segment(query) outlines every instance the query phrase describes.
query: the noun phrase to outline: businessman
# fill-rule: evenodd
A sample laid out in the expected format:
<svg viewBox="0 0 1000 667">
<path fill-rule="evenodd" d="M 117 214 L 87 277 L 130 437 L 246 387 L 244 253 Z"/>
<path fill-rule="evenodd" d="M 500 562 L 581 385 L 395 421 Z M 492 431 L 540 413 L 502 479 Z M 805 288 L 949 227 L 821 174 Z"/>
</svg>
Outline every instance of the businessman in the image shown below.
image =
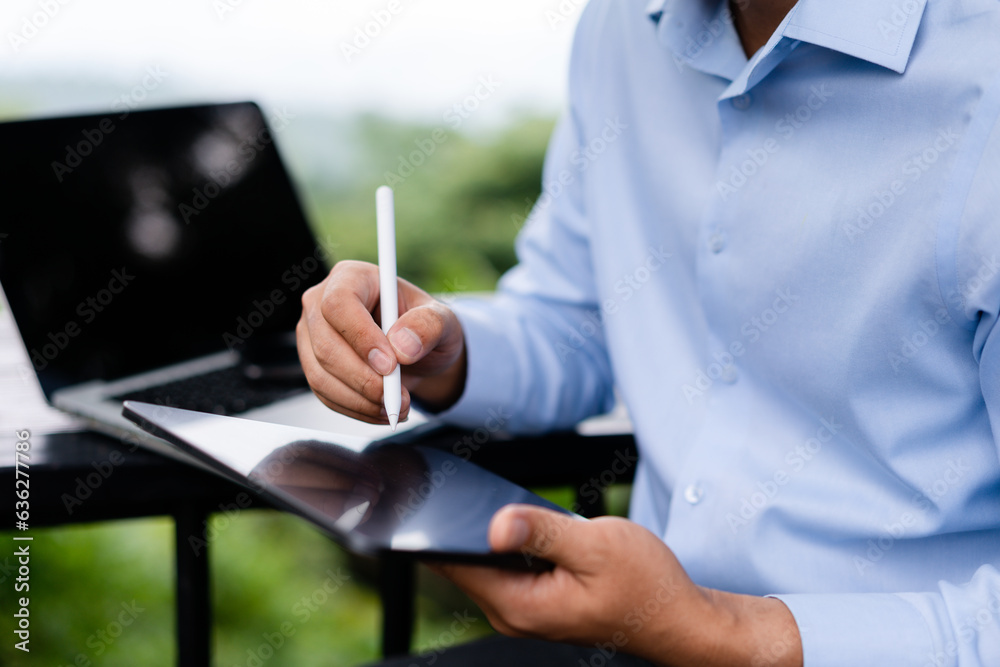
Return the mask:
<svg viewBox="0 0 1000 667">
<path fill-rule="evenodd" d="M 550 142 L 540 199 L 517 241 L 519 264 L 503 277 L 495 299 L 446 307 L 413 285 L 400 282 L 400 319 L 385 338 L 376 324 L 379 298 L 374 266 L 339 263 L 324 282 L 306 293 L 298 334 L 301 360 L 314 391 L 331 409 L 381 423 L 381 377 L 401 363 L 405 383 L 404 413 L 413 399 L 457 423 L 476 428 L 499 407 L 512 416 L 511 430 L 534 431 L 568 426 L 612 406 L 614 385 L 630 411 L 640 452 L 629 518 L 578 522 L 538 509 L 508 506 L 494 517 L 489 533 L 493 549 L 543 555 L 557 565 L 549 574 L 527 574 L 464 566 L 439 568 L 475 600 L 502 634 L 530 638 L 475 655 L 471 646 L 441 656 L 441 664 L 886 665 L 1000 665 L 1000 138 L 1000 3 L 994 0 L 592 0 L 580 19 L 571 62 L 569 107 Z"/>
</svg>

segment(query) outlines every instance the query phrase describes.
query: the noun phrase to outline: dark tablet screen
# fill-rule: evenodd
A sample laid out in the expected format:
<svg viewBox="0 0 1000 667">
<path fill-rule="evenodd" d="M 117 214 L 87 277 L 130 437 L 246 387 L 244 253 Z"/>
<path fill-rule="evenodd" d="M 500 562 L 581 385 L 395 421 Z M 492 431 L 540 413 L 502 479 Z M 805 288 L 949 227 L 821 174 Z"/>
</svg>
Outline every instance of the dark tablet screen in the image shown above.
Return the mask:
<svg viewBox="0 0 1000 667">
<path fill-rule="evenodd" d="M 494 554 L 489 551 L 487 532 L 490 519 L 496 511 L 508 503 L 527 503 L 567 512 L 536 495 L 452 454 L 428 447 L 385 441 L 368 442 L 354 437 L 128 401 L 123 414 L 131 420 L 205 462 L 218 471 L 246 485 L 280 505 L 311 520 L 344 545 L 357 552 L 372 555 L 386 551 L 405 552 L 432 558 L 481 562 L 513 567 L 539 567 L 538 560 L 519 554 Z"/>
</svg>

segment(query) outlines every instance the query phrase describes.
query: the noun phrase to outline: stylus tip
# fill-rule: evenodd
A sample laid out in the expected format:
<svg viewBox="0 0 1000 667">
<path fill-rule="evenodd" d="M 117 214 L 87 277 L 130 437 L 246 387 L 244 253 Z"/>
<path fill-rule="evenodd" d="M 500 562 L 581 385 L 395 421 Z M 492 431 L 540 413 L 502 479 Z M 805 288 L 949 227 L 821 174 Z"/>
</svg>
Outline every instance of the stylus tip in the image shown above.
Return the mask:
<svg viewBox="0 0 1000 667">
<path fill-rule="evenodd" d="M 389 422 L 391 429 L 395 432 L 397 428 L 398 420 L 398 415 L 394 414 L 388 415 Z"/>
</svg>

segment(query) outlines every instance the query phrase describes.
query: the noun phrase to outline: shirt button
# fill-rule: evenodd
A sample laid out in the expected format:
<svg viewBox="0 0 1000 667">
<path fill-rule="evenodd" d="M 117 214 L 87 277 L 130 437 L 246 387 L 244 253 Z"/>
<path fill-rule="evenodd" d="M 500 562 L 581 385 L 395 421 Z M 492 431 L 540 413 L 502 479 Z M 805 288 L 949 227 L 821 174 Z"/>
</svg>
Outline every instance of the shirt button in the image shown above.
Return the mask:
<svg viewBox="0 0 1000 667">
<path fill-rule="evenodd" d="M 747 110 L 751 106 L 752 100 L 751 96 L 747 93 L 732 98 L 731 103 L 734 108 L 738 110 Z"/>
<path fill-rule="evenodd" d="M 721 233 L 716 232 L 709 237 L 709 248 L 711 252 L 716 254 L 722 251 L 726 244 L 725 236 Z"/>
<path fill-rule="evenodd" d="M 696 484 L 690 484 L 685 489 L 683 493 L 683 497 L 689 504 L 694 505 L 699 503 L 703 496 L 703 491 L 700 485 Z"/>
<path fill-rule="evenodd" d="M 739 374 L 735 366 L 731 365 L 723 367 L 721 378 L 724 383 L 729 384 L 734 384 L 738 380 Z"/>
</svg>

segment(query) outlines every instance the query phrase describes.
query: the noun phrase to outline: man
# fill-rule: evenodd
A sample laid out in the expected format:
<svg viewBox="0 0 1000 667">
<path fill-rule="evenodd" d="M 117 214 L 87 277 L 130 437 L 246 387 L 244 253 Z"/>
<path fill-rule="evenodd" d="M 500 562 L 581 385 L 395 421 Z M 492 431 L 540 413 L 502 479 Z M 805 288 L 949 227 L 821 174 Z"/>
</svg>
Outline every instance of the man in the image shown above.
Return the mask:
<svg viewBox="0 0 1000 667">
<path fill-rule="evenodd" d="M 567 426 L 610 407 L 615 384 L 630 410 L 640 451 L 630 518 L 575 522 L 538 509 L 507 507 L 494 517 L 489 538 L 494 549 L 543 553 L 557 568 L 541 575 L 454 566 L 440 568 L 478 602 L 501 633 L 592 646 L 590 664 L 625 653 L 669 665 L 1000 665 L 1000 428 L 1000 38 L 1000 3 L 990 0 L 780 0 L 748 0 L 731 5 L 713 0 L 593 0 L 580 20 L 570 73 L 570 108 L 550 143 L 541 199 L 518 241 L 520 264 L 504 277 L 496 299 L 447 308 L 410 284 L 400 283 L 400 319 L 386 339 L 376 327 L 378 291 L 374 266 L 344 262 L 306 296 L 299 331 L 300 356 L 314 391 L 334 410 L 381 423 L 381 376 L 401 363 L 408 395 L 451 420 L 476 427 L 497 407 L 513 415 L 510 428 L 525 431 Z"/>
</svg>

